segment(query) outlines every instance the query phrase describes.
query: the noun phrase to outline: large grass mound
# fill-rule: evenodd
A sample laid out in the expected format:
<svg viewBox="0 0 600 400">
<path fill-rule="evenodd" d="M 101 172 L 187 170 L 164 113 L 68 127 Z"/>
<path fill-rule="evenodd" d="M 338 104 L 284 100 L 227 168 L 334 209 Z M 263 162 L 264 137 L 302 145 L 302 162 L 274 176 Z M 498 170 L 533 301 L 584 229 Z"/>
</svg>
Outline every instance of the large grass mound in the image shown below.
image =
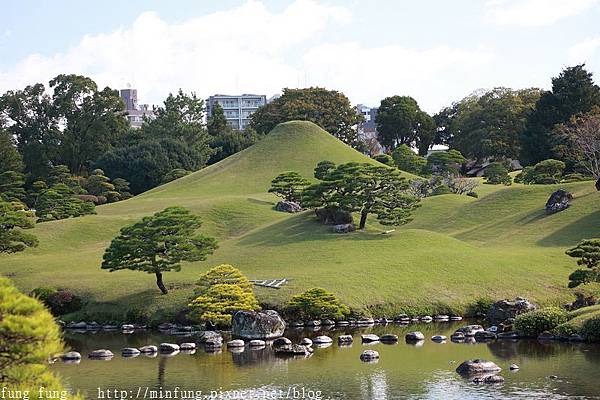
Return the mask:
<svg viewBox="0 0 600 400">
<path fill-rule="evenodd" d="M 272 178 L 282 171 L 294 170 L 309 178 L 317 162 L 326 159 L 339 163 L 352 161 L 373 162 L 309 122 L 290 122 L 280 125 L 259 143 L 210 167 L 126 201 L 98 207 L 98 215 L 40 224 L 33 230 L 40 240 L 40 246 L 17 255 L 0 256 L 0 272 L 11 277 L 25 291 L 41 286 L 71 288 L 85 296 L 89 302 L 86 308 L 89 317 L 97 319 L 123 316 L 129 310 L 150 313 L 174 313 L 185 305 L 198 275 L 211 266 L 221 263 L 233 263 L 252 279 L 287 278 L 291 281 L 280 290 L 257 288 L 258 300 L 275 305 L 283 303 L 292 295 L 313 286 L 321 286 L 338 294 L 342 300 L 357 309 L 380 308 L 390 313 L 404 311 L 434 312 L 455 308 L 462 311 L 477 298 L 523 295 L 545 304 L 563 302 L 570 297 L 566 288 L 567 276 L 576 266 L 563 250 L 583 238 L 597 236 L 600 223 L 599 195 L 590 182 L 563 185 L 575 195 L 572 208 L 555 215 L 545 216 L 542 210 L 545 200 L 559 186 L 481 186 L 479 199 L 453 195 L 438 196 L 426 199 L 412 222 L 389 235 L 381 235 L 382 228 L 370 217 L 367 231 L 338 236 L 315 222 L 311 212 L 291 215 L 274 211 L 275 197 L 266 193 Z M 205 222 L 203 230 L 220 238 L 220 249 L 205 262 L 184 265 L 182 272 L 165 273 L 165 280 L 172 293 L 161 297 L 151 275 L 129 271 L 110 273 L 99 268 L 103 251 L 121 226 L 171 205 L 185 206 L 202 216 Z"/>
</svg>

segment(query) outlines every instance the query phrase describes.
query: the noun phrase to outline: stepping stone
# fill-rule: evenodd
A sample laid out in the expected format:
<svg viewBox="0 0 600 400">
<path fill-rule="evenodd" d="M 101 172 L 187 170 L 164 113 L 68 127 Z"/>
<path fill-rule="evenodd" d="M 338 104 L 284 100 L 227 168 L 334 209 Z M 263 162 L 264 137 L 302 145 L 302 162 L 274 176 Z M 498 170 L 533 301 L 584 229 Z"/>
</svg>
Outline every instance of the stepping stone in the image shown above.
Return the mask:
<svg viewBox="0 0 600 400">
<path fill-rule="evenodd" d="M 367 343 L 376 342 L 380 340 L 378 336 L 373 334 L 364 334 L 360 336 L 363 343 Z"/>
<path fill-rule="evenodd" d="M 338 343 L 341 344 L 349 344 L 353 342 L 353 338 L 352 335 L 340 335 L 338 338 Z"/>
<path fill-rule="evenodd" d="M 431 340 L 435 342 L 442 342 L 447 340 L 447 337 L 443 335 L 435 335 L 431 337 Z"/>
<path fill-rule="evenodd" d="M 260 340 L 257 339 L 249 341 L 249 346 L 252 347 L 262 347 L 266 346 L 266 342 L 264 340 Z"/>
<path fill-rule="evenodd" d="M 311 339 L 307 338 L 303 338 L 300 342 L 301 345 L 307 346 L 311 346 L 313 343 L 313 341 Z"/>
<path fill-rule="evenodd" d="M 140 353 L 149 354 L 157 353 L 158 351 L 158 347 L 153 345 L 149 345 L 141 347 L 139 349 Z"/>
<path fill-rule="evenodd" d="M 71 351 L 64 354 L 60 357 L 62 361 L 66 361 L 81 360 L 82 357 L 80 353 L 79 352 Z"/>
<path fill-rule="evenodd" d="M 239 339 L 235 339 L 227 342 L 227 347 L 230 348 L 236 348 L 243 347 L 245 346 L 245 342 L 243 340 Z"/>
<path fill-rule="evenodd" d="M 414 331 L 416 332 L 410 332 L 405 335 L 405 340 L 411 342 L 417 341 L 421 341 L 425 339 L 424 334 L 418 331 Z"/>
<path fill-rule="evenodd" d="M 377 351 L 373 350 L 366 350 L 362 352 L 360 356 L 360 360 L 364 362 L 369 362 L 374 361 L 379 359 L 379 354 Z"/>
<path fill-rule="evenodd" d="M 178 351 L 180 350 L 180 346 L 176 344 L 166 343 L 161 343 L 159 346 L 159 351 L 162 353 L 169 353 L 173 352 Z"/>
<path fill-rule="evenodd" d="M 330 337 L 326 336 L 317 336 L 317 337 L 313 339 L 313 343 L 317 344 L 321 344 L 332 343 L 333 341 Z"/>
<path fill-rule="evenodd" d="M 95 350 L 88 354 L 88 358 L 93 359 L 109 359 L 113 357 L 114 355 L 110 350 L 104 349 L 98 349 L 100 350 Z"/>
<path fill-rule="evenodd" d="M 391 334 L 386 334 L 380 337 L 380 341 L 384 343 L 394 343 L 398 342 L 399 339 L 397 335 Z"/>
<path fill-rule="evenodd" d="M 188 351 L 191 350 L 195 350 L 196 348 L 196 343 L 189 342 L 187 343 L 182 343 L 178 346 L 180 346 L 180 350 Z"/>
</svg>

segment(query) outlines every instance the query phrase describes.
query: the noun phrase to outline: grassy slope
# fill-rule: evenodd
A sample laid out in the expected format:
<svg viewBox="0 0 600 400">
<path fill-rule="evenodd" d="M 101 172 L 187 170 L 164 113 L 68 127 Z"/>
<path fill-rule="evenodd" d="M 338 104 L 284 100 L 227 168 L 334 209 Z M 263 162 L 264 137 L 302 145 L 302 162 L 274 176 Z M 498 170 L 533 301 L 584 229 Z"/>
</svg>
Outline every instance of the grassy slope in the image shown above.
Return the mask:
<svg viewBox="0 0 600 400">
<path fill-rule="evenodd" d="M 568 294 L 564 287 L 568 274 L 576 266 L 564 253 L 564 249 L 582 238 L 598 236 L 600 212 L 597 206 L 600 196 L 589 182 L 564 185 L 576 195 L 572 209 L 547 217 L 540 210 L 554 186 L 484 186 L 479 189 L 480 199 L 450 195 L 427 198 L 410 224 L 389 235 L 379 235 L 382 228 L 371 219 L 368 230 L 350 235 L 335 235 L 313 221 L 310 212 L 294 215 L 274 212 L 275 197 L 266 193 L 270 180 L 282 170 L 295 170 L 309 178 L 316 162 L 326 159 L 336 162 L 369 161 L 366 157 L 344 145 L 311 123 L 291 122 L 280 126 L 260 143 L 215 165 L 127 201 L 99 207 L 97 216 L 39 224 L 35 231 L 41 246 L 21 254 L 0 257 L 0 270 L 25 290 L 47 285 L 73 288 L 89 297 L 89 312 L 121 313 L 128 307 L 169 313 L 184 304 L 199 273 L 218 263 L 233 263 L 251 278 L 289 278 L 292 282 L 280 290 L 256 288 L 261 301 L 279 304 L 301 290 L 318 285 L 334 291 L 353 307 L 380 307 L 391 311 L 408 310 L 431 311 L 449 306 L 463 308 L 476 297 L 526 295 L 545 303 L 564 301 Z M 185 266 L 180 273 L 167 273 L 165 279 L 173 290 L 168 296 L 160 296 L 150 275 L 127 271 L 111 273 L 99 269 L 104 248 L 122 225 L 170 205 L 183 205 L 204 217 L 206 231 L 219 237 L 221 247 L 208 261 Z"/>
</svg>

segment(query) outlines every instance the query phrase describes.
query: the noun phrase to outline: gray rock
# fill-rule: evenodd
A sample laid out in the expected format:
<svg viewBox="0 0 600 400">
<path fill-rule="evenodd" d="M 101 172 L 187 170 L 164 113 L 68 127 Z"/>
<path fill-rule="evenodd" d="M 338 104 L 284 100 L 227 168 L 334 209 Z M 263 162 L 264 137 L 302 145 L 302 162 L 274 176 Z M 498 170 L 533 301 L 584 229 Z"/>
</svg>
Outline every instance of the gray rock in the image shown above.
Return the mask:
<svg viewBox="0 0 600 400">
<path fill-rule="evenodd" d="M 70 323 L 66 326 L 68 330 L 69 329 L 87 329 L 87 323 L 82 321 L 81 322 L 71 323 Z"/>
<path fill-rule="evenodd" d="M 570 207 L 573 196 L 570 192 L 560 189 L 552 193 L 545 206 L 545 211 L 548 215 L 556 213 L 564 210 Z"/>
<path fill-rule="evenodd" d="M 537 305 L 530 303 L 526 298 L 517 297 L 516 299 L 511 301 L 506 299 L 498 301 L 491 306 L 485 318 L 491 323 L 495 325 L 502 323 L 509 319 L 514 318 L 519 315 L 537 309 Z"/>
<path fill-rule="evenodd" d="M 362 319 L 357 321 L 357 325 L 361 326 L 365 326 L 374 325 L 375 323 L 375 322 L 373 318 L 365 318 L 367 319 Z"/>
<path fill-rule="evenodd" d="M 311 327 L 319 326 L 321 325 L 321 321 L 317 320 L 314 320 L 306 322 L 306 326 Z"/>
<path fill-rule="evenodd" d="M 135 326 L 131 324 L 125 324 L 121 326 L 121 330 L 124 331 L 133 331 L 135 330 Z"/>
<path fill-rule="evenodd" d="M 497 339 L 519 339 L 520 337 L 520 335 L 515 331 L 511 331 L 507 332 L 502 332 L 497 334 Z"/>
<path fill-rule="evenodd" d="M 291 327 L 301 327 L 305 326 L 305 323 L 302 321 L 293 321 L 289 323 L 290 328 Z"/>
<path fill-rule="evenodd" d="M 467 360 L 462 363 L 457 367 L 456 372 L 462 375 L 469 376 L 476 375 L 480 375 L 493 374 L 501 371 L 501 368 L 493 362 L 481 359 L 476 359 L 472 360 Z"/>
<path fill-rule="evenodd" d="M 199 342 L 202 343 L 210 342 L 211 343 L 220 342 L 224 341 L 222 336 L 219 332 L 213 331 L 203 331 L 199 336 Z"/>
<path fill-rule="evenodd" d="M 266 346 L 266 342 L 263 340 L 257 339 L 253 339 L 255 340 L 250 340 L 248 344 L 249 344 L 250 347 L 262 347 Z"/>
<path fill-rule="evenodd" d="M 451 340 L 454 341 L 458 341 L 465 340 L 465 334 L 462 332 L 457 332 L 459 331 L 455 332 L 451 335 Z"/>
<path fill-rule="evenodd" d="M 434 320 L 439 321 L 449 321 L 450 319 L 451 318 L 447 315 L 436 315 L 435 317 L 434 315 Z"/>
<path fill-rule="evenodd" d="M 185 342 L 187 343 L 182 343 L 178 346 L 180 346 L 180 350 L 184 351 L 195 350 L 196 348 L 196 343 L 190 342 Z"/>
<path fill-rule="evenodd" d="M 336 233 L 340 233 L 340 234 L 352 232 L 356 230 L 355 224 L 351 223 L 347 223 L 349 224 L 344 224 L 334 225 L 333 228 L 333 232 Z"/>
<path fill-rule="evenodd" d="M 328 319 L 324 319 L 326 320 L 322 320 L 321 323 L 322 326 L 334 326 L 336 324 L 335 321 Z"/>
<path fill-rule="evenodd" d="M 443 335 L 435 335 L 431 337 L 431 340 L 435 342 L 442 342 L 447 340 L 447 337 Z M 463 337 L 464 339 L 464 336 Z"/>
<path fill-rule="evenodd" d="M 365 334 L 361 335 L 361 337 L 362 342 L 365 343 L 376 342 L 380 340 L 380 339 L 377 335 L 371 334 Z"/>
<path fill-rule="evenodd" d="M 348 344 L 353 342 L 353 338 L 352 335 L 340 335 L 338 338 L 338 343 L 341 344 Z"/>
<path fill-rule="evenodd" d="M 282 338 L 278 338 L 273 341 L 273 345 L 274 347 L 286 345 L 291 345 L 292 343 L 293 342 L 289 339 L 285 337 L 280 337 Z"/>
<path fill-rule="evenodd" d="M 303 338 L 300 342 L 301 345 L 308 346 L 312 346 L 313 342 L 310 338 Z"/>
<path fill-rule="evenodd" d="M 509 368 L 511 370 L 517 370 L 521 368 L 516 364 L 515 365 L 514 363 L 510 365 Z"/>
<path fill-rule="evenodd" d="M 409 342 L 421 341 L 425 339 L 424 333 L 417 331 L 414 332 L 410 332 L 405 335 L 405 339 L 408 343 Z"/>
<path fill-rule="evenodd" d="M 173 329 L 175 326 L 174 324 L 168 323 L 163 323 L 158 326 L 158 330 L 165 331 Z"/>
<path fill-rule="evenodd" d="M 285 201 L 280 201 L 276 204 L 275 209 L 278 211 L 282 212 L 295 213 L 303 211 L 301 207 L 298 203 L 284 200 Z"/>
<path fill-rule="evenodd" d="M 361 353 L 360 358 L 360 360 L 366 362 L 377 360 L 378 360 L 380 356 L 378 352 L 374 350 L 365 350 Z"/>
<path fill-rule="evenodd" d="M 297 344 L 285 344 L 274 349 L 275 353 L 280 355 L 301 356 L 308 356 L 313 353 L 313 349 L 308 346 L 301 345 Z"/>
<path fill-rule="evenodd" d="M 398 336 L 394 334 L 386 334 L 380 337 L 380 341 L 384 343 L 394 343 L 398 342 Z"/>
<path fill-rule="evenodd" d="M 127 357 L 135 357 L 141 354 L 141 352 L 139 349 L 135 348 L 123 348 L 121 351 L 122 356 Z"/>
<path fill-rule="evenodd" d="M 463 319 L 462 316 L 451 316 L 450 319 L 452 321 L 459 321 Z"/>
<path fill-rule="evenodd" d="M 81 360 L 82 357 L 80 353 L 79 352 L 71 351 L 61 355 L 60 359 L 64 361 Z"/>
<path fill-rule="evenodd" d="M 474 325 L 468 325 L 460 328 L 455 331 L 458 332 L 462 332 L 466 337 L 470 337 L 475 336 L 475 333 L 479 331 L 484 331 L 484 329 L 481 325 L 477 325 L 473 324 Z"/>
<path fill-rule="evenodd" d="M 427 316 L 422 316 L 420 319 L 420 321 L 425 322 L 430 322 L 434 319 L 430 316 L 426 315 Z"/>
<path fill-rule="evenodd" d="M 158 351 L 158 347 L 153 345 L 149 345 L 141 347 L 139 349 L 140 353 L 149 354 L 157 353 Z"/>
<path fill-rule="evenodd" d="M 115 331 L 120 329 L 120 327 L 116 325 L 112 325 L 108 324 L 109 325 L 104 325 L 102 326 L 102 330 L 107 331 Z"/>
<path fill-rule="evenodd" d="M 346 326 L 350 325 L 349 321 L 337 321 L 336 324 L 338 326 Z"/>
<path fill-rule="evenodd" d="M 540 333 L 537 338 L 539 340 L 556 340 L 557 338 L 555 335 L 547 331 L 543 331 L 545 332 Z"/>
<path fill-rule="evenodd" d="M 252 340 L 253 339 L 262 339 L 260 340 L 274 339 L 282 336 L 285 329 L 285 322 L 277 312 L 273 310 L 268 310 L 259 312 L 249 311 L 237 311 L 232 318 L 232 335 L 240 338 Z"/>
<path fill-rule="evenodd" d="M 239 339 L 235 339 L 227 342 L 227 347 L 230 348 L 236 348 L 243 347 L 245 346 L 245 342 L 243 340 Z"/>
<path fill-rule="evenodd" d="M 104 349 L 98 349 L 100 350 L 95 350 L 91 352 L 88 354 L 88 358 L 93 359 L 108 359 L 113 357 L 114 355 L 110 350 Z"/>
<path fill-rule="evenodd" d="M 331 343 L 334 341 L 328 336 L 318 336 L 313 339 L 313 343 L 316 344 L 324 344 Z"/>
<path fill-rule="evenodd" d="M 473 383 L 480 384 L 499 384 L 504 383 L 505 379 L 501 376 L 497 375 L 486 375 L 488 376 L 476 377 L 473 379 Z"/>
<path fill-rule="evenodd" d="M 168 353 L 175 352 L 180 350 L 180 346 L 176 344 L 168 343 L 161 343 L 159 346 L 159 351 L 162 353 Z"/>
<path fill-rule="evenodd" d="M 476 331 L 474 337 L 476 341 L 488 341 L 495 340 L 497 336 L 495 333 L 487 331 Z"/>
</svg>

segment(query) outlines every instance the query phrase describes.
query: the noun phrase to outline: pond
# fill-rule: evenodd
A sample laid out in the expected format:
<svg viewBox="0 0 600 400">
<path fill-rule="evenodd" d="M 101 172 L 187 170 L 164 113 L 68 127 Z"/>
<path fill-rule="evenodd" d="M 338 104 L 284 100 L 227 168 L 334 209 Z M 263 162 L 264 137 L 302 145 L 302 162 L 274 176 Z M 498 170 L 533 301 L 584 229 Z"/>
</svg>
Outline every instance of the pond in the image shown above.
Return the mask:
<svg viewBox="0 0 600 400">
<path fill-rule="evenodd" d="M 313 331 L 289 329 L 285 335 L 297 343 L 301 338 L 326 334 L 335 340 L 330 347 L 317 348 L 309 358 L 283 358 L 274 354 L 269 346 L 261 350 L 244 349 L 241 353 L 230 352 L 225 345 L 220 353 L 207 353 L 201 347 L 193 354 L 180 353 L 172 357 L 158 356 L 153 358 L 142 355 L 135 358 L 125 358 L 120 355 L 120 349 L 164 342 L 178 343 L 193 341 L 193 337 L 170 336 L 151 331 L 128 334 L 102 332 L 78 334 L 67 333 L 66 343 L 84 357 L 79 364 L 54 363 L 51 368 L 62 376 L 68 387 L 82 393 L 87 398 L 115 398 L 113 390 L 123 391 L 119 396 L 131 398 L 183 398 L 230 399 L 309 398 L 316 399 L 482 399 L 529 399 L 600 398 L 600 344 L 545 342 L 531 340 L 510 341 L 504 340 L 487 343 L 434 343 L 429 337 L 438 334 L 449 336 L 466 321 L 440 323 L 380 326 Z M 463 360 L 481 358 L 493 361 L 501 367 L 505 383 L 500 385 L 478 385 L 460 377 L 454 370 Z M 398 344 L 361 344 L 362 333 L 395 334 L 401 338 Z M 103 348 L 113 351 L 115 357 L 109 361 L 91 360 L 86 358 L 90 351 Z M 420 345 L 407 344 L 403 340 L 405 333 L 417 330 L 423 332 L 427 339 Z M 363 363 L 358 358 L 365 348 L 379 351 L 380 359 L 377 363 Z M 342 334 L 354 334 L 354 345 L 339 347 L 336 338 Z M 519 364 L 520 369 L 514 372 L 508 370 L 511 363 Z"/>
</svg>

